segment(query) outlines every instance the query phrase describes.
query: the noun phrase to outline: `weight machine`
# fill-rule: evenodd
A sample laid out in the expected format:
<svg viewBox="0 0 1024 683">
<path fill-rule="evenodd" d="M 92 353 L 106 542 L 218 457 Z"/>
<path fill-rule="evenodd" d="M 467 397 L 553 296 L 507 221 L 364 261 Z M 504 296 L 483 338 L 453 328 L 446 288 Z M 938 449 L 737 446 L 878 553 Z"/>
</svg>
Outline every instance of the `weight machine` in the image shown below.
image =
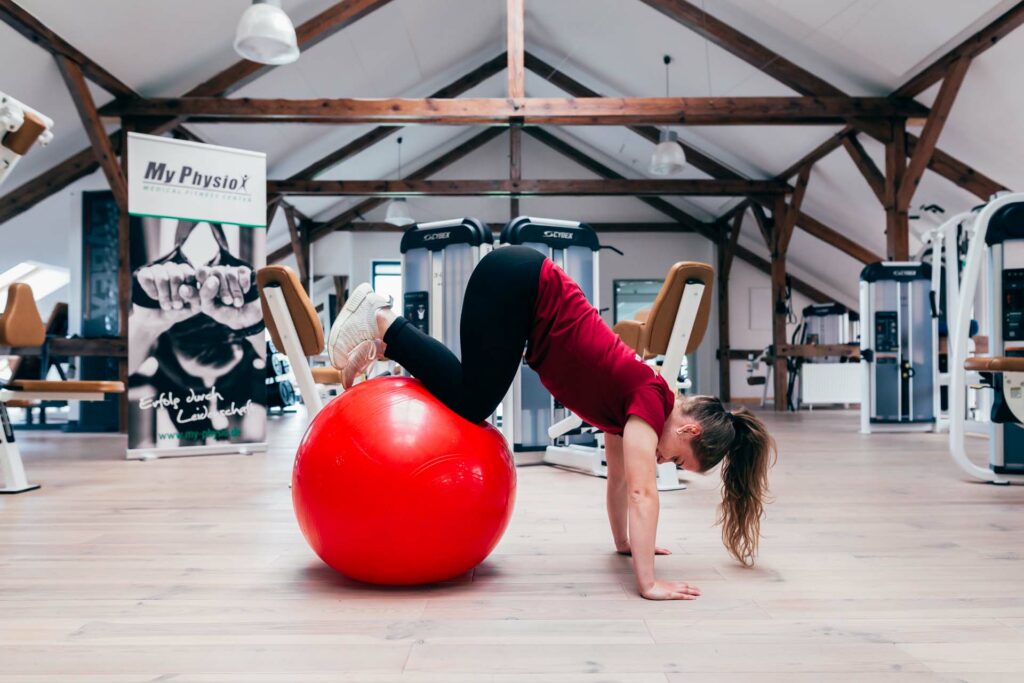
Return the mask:
<svg viewBox="0 0 1024 683">
<path fill-rule="evenodd" d="M 1024 361 L 1024 193 L 1009 193 L 994 199 L 982 208 L 974 222 L 951 329 L 950 382 L 950 451 L 954 461 L 968 475 L 983 481 L 999 484 L 1024 481 Z M 986 387 L 993 391 L 987 467 L 978 466 L 969 459 L 966 452 L 967 371 L 980 372 Z M 984 269 L 986 276 L 987 329 L 990 355 L 968 358 L 969 326 L 976 293 Z"/>
<path fill-rule="evenodd" d="M 861 351 L 861 432 L 867 434 L 873 431 L 930 431 L 934 429 L 935 416 L 938 339 L 938 320 L 934 296 L 931 286 L 932 270 L 927 264 L 916 262 L 879 262 L 865 267 L 860 277 L 860 310 L 862 318 Z"/>
</svg>

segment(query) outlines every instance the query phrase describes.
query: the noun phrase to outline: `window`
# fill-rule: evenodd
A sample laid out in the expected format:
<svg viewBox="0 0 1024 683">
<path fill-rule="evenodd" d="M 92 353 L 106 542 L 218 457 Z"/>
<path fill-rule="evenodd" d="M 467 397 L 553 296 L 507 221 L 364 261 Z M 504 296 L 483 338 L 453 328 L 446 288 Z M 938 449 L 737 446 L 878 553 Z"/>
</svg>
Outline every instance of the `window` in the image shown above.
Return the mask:
<svg viewBox="0 0 1024 683">
<path fill-rule="evenodd" d="M 27 261 L 18 264 L 4 272 L 0 273 L 0 312 L 6 304 L 8 288 L 15 283 L 24 283 L 31 287 L 35 300 L 40 300 L 66 286 L 70 280 L 70 275 L 68 269 L 31 261 Z"/>
<path fill-rule="evenodd" d="M 617 323 L 622 320 L 632 320 L 637 312 L 648 309 L 652 306 L 663 283 L 663 280 L 647 279 L 623 279 L 613 281 L 613 295 L 614 301 L 613 324 Z"/>
<path fill-rule="evenodd" d="M 392 297 L 398 310 L 401 310 L 402 294 L 401 261 L 376 260 L 372 262 L 371 281 L 371 287 L 379 294 Z"/>
</svg>

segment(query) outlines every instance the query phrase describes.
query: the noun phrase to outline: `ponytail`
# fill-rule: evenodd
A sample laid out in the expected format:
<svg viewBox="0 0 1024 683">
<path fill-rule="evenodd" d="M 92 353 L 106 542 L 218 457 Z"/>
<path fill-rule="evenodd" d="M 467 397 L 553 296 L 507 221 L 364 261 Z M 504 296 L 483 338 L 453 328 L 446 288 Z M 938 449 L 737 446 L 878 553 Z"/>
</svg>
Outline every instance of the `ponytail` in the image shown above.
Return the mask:
<svg viewBox="0 0 1024 683">
<path fill-rule="evenodd" d="M 729 412 L 716 397 L 694 396 L 681 401 L 681 410 L 701 425 L 701 433 L 693 439 L 694 451 L 704 472 L 722 461 L 722 501 L 717 522 L 722 525 L 722 540 L 731 555 L 744 566 L 752 566 L 757 553 L 760 536 L 760 526 L 768 496 L 768 470 L 774 463 L 777 455 L 775 443 L 762 421 L 745 408 Z"/>
</svg>

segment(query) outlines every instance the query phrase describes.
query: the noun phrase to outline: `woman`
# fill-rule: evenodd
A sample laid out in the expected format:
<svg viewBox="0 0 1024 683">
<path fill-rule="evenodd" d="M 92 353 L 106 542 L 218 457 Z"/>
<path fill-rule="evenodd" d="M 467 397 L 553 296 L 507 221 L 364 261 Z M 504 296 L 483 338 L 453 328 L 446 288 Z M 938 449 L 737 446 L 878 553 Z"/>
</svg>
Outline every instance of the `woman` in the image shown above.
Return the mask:
<svg viewBox="0 0 1024 683">
<path fill-rule="evenodd" d="M 655 579 L 654 556 L 669 552 L 654 545 L 659 509 L 655 463 L 671 462 L 692 472 L 705 472 L 722 461 L 723 497 L 720 513 L 723 540 L 730 553 L 744 565 L 752 565 L 757 550 L 761 517 L 767 497 L 767 473 L 775 452 L 775 445 L 762 422 L 744 409 L 728 412 L 717 398 L 700 396 L 676 399 L 666 383 L 608 328 L 574 281 L 542 254 L 528 247 L 512 246 L 495 250 L 480 260 L 467 285 L 461 319 L 461 362 L 446 347 L 392 312 L 389 301 L 364 284 L 355 289 L 331 330 L 327 349 L 334 365 L 343 371 L 346 387 L 378 357 L 385 356 L 399 363 L 456 413 L 475 423 L 487 419 L 505 396 L 523 356 L 553 396 L 582 419 L 605 432 L 608 467 L 607 510 L 617 552 L 631 555 L 639 592 L 647 599 L 696 599 L 701 590 L 684 582 Z"/>
</svg>

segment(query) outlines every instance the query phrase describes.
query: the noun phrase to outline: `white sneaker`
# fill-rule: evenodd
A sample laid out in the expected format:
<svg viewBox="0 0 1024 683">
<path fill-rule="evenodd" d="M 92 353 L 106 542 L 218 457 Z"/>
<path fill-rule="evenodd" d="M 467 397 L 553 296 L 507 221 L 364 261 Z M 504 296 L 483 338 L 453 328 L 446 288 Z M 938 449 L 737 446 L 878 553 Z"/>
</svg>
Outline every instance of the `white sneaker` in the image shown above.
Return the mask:
<svg viewBox="0 0 1024 683">
<path fill-rule="evenodd" d="M 344 389 L 350 389 L 358 378 L 367 373 L 376 360 L 383 357 L 381 350 L 383 343 L 379 338 L 374 340 L 361 342 L 348 355 L 346 367 L 341 371 L 342 379 L 341 383 Z"/>
<path fill-rule="evenodd" d="M 352 293 L 339 314 L 330 331 L 327 346 L 328 355 L 334 367 L 343 370 L 348 363 L 349 354 L 361 343 L 379 337 L 376 315 L 377 309 L 390 308 L 392 304 L 390 299 L 374 292 L 369 283 L 362 283 Z"/>
</svg>

